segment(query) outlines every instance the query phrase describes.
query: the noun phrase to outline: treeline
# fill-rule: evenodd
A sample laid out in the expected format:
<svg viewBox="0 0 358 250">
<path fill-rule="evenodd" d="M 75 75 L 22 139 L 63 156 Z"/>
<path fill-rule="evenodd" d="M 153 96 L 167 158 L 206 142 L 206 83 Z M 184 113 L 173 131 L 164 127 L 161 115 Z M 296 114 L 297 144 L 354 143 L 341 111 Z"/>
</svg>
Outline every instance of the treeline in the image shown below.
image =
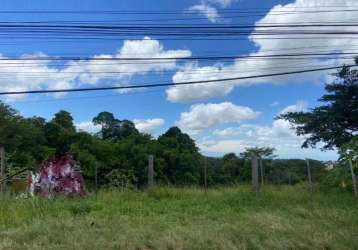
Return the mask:
<svg viewBox="0 0 358 250">
<path fill-rule="evenodd" d="M 209 170 L 209 183 L 213 185 L 222 185 L 242 183 L 246 183 L 251 181 L 251 162 L 250 158 L 237 156 L 233 153 L 224 155 L 222 158 L 207 158 Z M 275 159 L 270 158 L 266 159 L 262 159 L 262 164 L 263 172 L 259 171 L 259 178 L 263 183 L 270 184 L 284 184 L 293 185 L 307 180 L 307 161 L 300 159 Z M 327 172 L 326 168 L 327 166 L 323 162 L 311 159 L 309 162 L 311 169 L 311 173 L 314 178 L 314 181 L 321 181 L 325 176 Z"/>
<path fill-rule="evenodd" d="M 155 181 L 160 184 L 179 185 L 204 185 L 204 173 L 206 173 L 208 185 L 227 185 L 251 181 L 251 166 L 246 152 L 240 157 L 232 153 L 220 158 L 203 157 L 193 139 L 176 127 L 171 128 L 156 139 L 147 134 L 139 133 L 132 121 L 116 119 L 110 112 L 102 112 L 93 119 L 93 123 L 102 127 L 98 134 L 90 134 L 86 132 L 76 130 L 71 114 L 65 111 L 61 111 L 55 114 L 53 119 L 48 121 L 40 117 L 24 118 L 16 111 L 4 103 L 0 103 L 0 143 L 6 148 L 7 162 L 13 171 L 25 167 L 35 169 L 39 167 L 41 162 L 49 158 L 67 153 L 71 153 L 79 163 L 84 177 L 89 187 L 94 186 L 96 182 L 98 186 L 141 187 L 146 185 L 147 177 L 148 155 L 154 155 Z M 302 160 L 277 160 L 268 158 L 263 160 L 264 172 L 264 181 L 276 184 L 293 184 L 306 180 L 306 163 Z M 324 168 L 323 162 L 312 161 L 314 176 L 320 176 Z"/>
</svg>

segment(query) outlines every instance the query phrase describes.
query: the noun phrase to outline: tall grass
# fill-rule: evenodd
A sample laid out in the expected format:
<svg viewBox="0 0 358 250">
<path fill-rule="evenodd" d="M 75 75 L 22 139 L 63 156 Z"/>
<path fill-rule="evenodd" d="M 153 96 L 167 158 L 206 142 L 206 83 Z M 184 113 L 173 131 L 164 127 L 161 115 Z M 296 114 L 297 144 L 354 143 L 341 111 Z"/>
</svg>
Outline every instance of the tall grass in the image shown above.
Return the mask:
<svg viewBox="0 0 358 250">
<path fill-rule="evenodd" d="M 157 188 L 147 192 L 106 190 L 82 199 L 65 199 L 45 200 L 40 198 L 30 199 L 16 199 L 9 195 L 0 196 L 0 249 L 226 249 L 358 249 L 358 202 L 348 193 L 331 193 L 315 192 L 312 197 L 307 189 L 302 186 L 265 187 L 263 191 L 257 194 L 252 192 L 250 186 L 240 186 L 233 188 L 222 188 L 205 191 L 192 188 Z"/>
</svg>

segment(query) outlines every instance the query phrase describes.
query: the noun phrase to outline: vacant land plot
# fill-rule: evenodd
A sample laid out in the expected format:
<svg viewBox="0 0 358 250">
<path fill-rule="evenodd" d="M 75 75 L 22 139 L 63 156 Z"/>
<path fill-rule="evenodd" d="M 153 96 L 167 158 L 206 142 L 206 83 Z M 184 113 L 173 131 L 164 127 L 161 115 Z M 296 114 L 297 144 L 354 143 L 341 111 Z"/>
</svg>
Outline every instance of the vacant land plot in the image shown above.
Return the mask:
<svg viewBox="0 0 358 250">
<path fill-rule="evenodd" d="M 149 249 L 315 249 L 358 249 L 358 202 L 349 193 L 316 192 L 312 200 L 308 191 L 303 186 L 291 187 L 267 187 L 259 194 L 253 193 L 247 185 L 234 188 L 210 190 L 206 193 L 197 189 L 158 188 L 150 192 L 122 191 L 103 191 L 83 199 L 73 200 L 16 199 L 9 196 L 1 196 L 0 201 L 0 249 Z"/>
</svg>

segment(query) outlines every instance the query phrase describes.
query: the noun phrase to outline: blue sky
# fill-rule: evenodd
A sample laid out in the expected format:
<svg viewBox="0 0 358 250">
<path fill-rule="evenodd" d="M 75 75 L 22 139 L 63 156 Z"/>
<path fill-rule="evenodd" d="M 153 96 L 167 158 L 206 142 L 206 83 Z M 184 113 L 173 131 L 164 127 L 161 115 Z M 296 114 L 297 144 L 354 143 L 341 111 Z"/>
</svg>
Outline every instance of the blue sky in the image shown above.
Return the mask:
<svg viewBox="0 0 358 250">
<path fill-rule="evenodd" d="M 111 111 L 117 118 L 134 120 L 140 129 L 156 136 L 175 124 L 191 134 L 204 154 L 218 156 L 231 152 L 240 153 L 245 147 L 256 146 L 272 146 L 277 148 L 277 154 L 283 158 L 312 158 L 326 160 L 333 160 L 337 158 L 335 151 L 323 152 L 317 149 L 299 149 L 303 138 L 297 137 L 286 122 L 274 119 L 278 114 L 291 110 L 306 110 L 320 104 L 316 101 L 324 92 L 324 85 L 329 79 L 325 73 L 279 78 L 272 78 L 241 82 L 225 82 L 220 86 L 212 84 L 204 86 L 182 88 L 178 87 L 153 89 L 124 93 L 113 91 L 68 94 L 59 96 L 43 95 L 19 96 L 15 98 L 4 97 L 4 101 L 8 102 L 25 116 L 40 116 L 50 119 L 59 109 L 71 112 L 79 128 L 91 131 L 96 129 L 89 123 L 95 115 L 102 111 Z M 206 0 L 182 1 L 158 0 L 154 1 L 130 0 L 43 1 L 13 1 L 2 0 L 0 11 L 109 11 L 164 11 L 173 10 L 176 14 L 169 17 L 177 20 L 167 22 L 178 24 L 190 23 L 210 25 L 243 23 L 253 25 L 258 22 L 292 22 L 308 18 L 314 21 L 320 21 L 358 18 L 353 16 L 316 15 L 304 16 L 300 14 L 279 17 L 272 12 L 272 8 L 281 11 L 287 8 L 326 4 L 333 5 L 348 6 L 355 1 L 349 0 L 326 1 L 318 0 L 275 1 L 267 0 Z M 120 57 L 127 53 L 171 56 L 232 55 L 239 56 L 261 53 L 269 50 L 282 51 L 304 51 L 312 52 L 314 47 L 323 46 L 326 51 L 343 51 L 348 46 L 353 45 L 354 40 L 346 39 L 338 43 L 334 40 L 315 41 L 312 45 L 310 40 L 267 41 L 248 37 L 241 40 L 219 41 L 161 41 L 155 36 L 145 37 L 139 36 L 130 40 L 124 41 L 120 39 L 106 40 L 77 40 L 61 41 L 15 38 L 11 39 L 1 38 L 0 53 L 3 57 L 20 57 L 24 55 L 41 55 L 50 56 L 73 55 L 91 57 L 98 55 Z M 224 78 L 235 72 L 235 76 L 258 74 L 268 72 L 280 72 L 289 71 L 295 68 L 282 61 L 274 62 L 266 60 L 258 61 L 233 60 L 221 62 L 200 62 L 189 64 L 179 61 L 170 64 L 154 66 L 141 65 L 137 67 L 127 68 L 131 73 L 127 75 L 100 79 L 89 71 L 96 67 L 95 62 L 64 66 L 58 69 L 49 62 L 36 65 L 35 72 L 55 71 L 34 81 L 33 78 L 21 78 L 24 74 L 23 69 L 19 68 L 17 77 L 0 79 L 3 91 L 115 85 L 157 82 L 175 82 L 213 78 Z M 9 13 L 1 14 L 0 21 L 5 22 L 42 21 L 92 21 L 131 22 L 124 20 L 153 19 L 163 19 L 163 15 L 157 14 L 145 15 L 141 14 L 119 15 L 58 13 L 58 14 Z M 226 10 L 259 10 L 261 13 L 243 18 L 225 18 Z M 305 61 L 306 67 L 337 64 L 342 61 L 336 60 Z M 69 77 L 67 69 L 82 71 Z M 58 72 L 55 80 L 50 78 Z M 149 72 L 143 75 L 140 71 Z M 99 66 L 104 70 L 106 66 Z"/>
</svg>

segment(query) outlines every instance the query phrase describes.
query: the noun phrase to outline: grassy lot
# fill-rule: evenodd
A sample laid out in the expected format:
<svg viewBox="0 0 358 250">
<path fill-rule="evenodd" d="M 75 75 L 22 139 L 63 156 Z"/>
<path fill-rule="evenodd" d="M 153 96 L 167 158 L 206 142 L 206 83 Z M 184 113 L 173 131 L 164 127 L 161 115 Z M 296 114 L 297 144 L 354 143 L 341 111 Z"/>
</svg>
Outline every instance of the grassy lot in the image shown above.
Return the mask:
<svg viewBox="0 0 358 250">
<path fill-rule="evenodd" d="M 149 192 L 123 191 L 104 191 L 80 200 L 70 200 L 18 199 L 8 196 L 0 196 L 0 249 L 149 249 L 316 249 L 358 249 L 358 202 L 349 193 L 329 193 L 315 192 L 312 203 L 308 190 L 302 186 L 292 187 L 266 187 L 261 194 L 253 194 L 248 186 L 241 186 L 234 188 L 210 190 L 206 193 L 197 189 L 158 188 Z"/>
</svg>

